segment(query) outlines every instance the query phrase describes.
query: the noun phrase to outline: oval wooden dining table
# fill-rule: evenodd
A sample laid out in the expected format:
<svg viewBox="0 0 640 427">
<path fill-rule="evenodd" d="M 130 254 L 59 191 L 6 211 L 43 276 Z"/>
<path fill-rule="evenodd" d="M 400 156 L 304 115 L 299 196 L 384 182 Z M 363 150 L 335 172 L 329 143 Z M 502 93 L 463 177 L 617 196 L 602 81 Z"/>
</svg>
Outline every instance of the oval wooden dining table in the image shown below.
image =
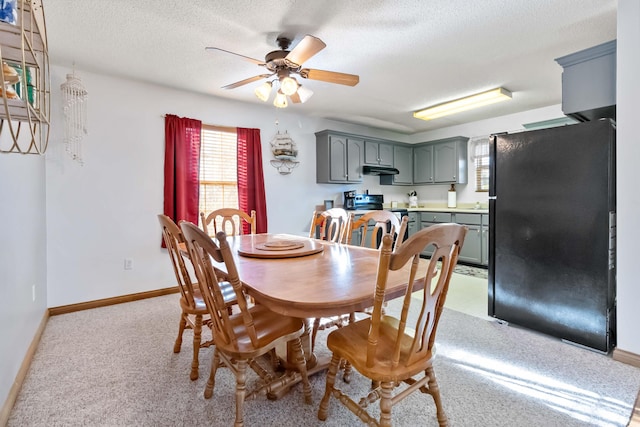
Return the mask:
<svg viewBox="0 0 640 427">
<path fill-rule="evenodd" d="M 259 303 L 280 314 L 307 319 L 307 333 L 301 337 L 309 375 L 327 369 L 330 359 L 319 358 L 311 351 L 310 319 L 343 315 L 362 311 L 373 306 L 379 255 L 378 250 L 285 234 L 255 234 L 226 237 L 231 248 L 240 278 L 245 287 L 246 293 Z M 389 300 L 405 294 L 409 275 L 410 262 L 403 269 L 389 272 L 385 299 Z M 269 387 L 269 395 L 275 398 L 282 396 L 294 384 L 301 379 L 297 372 Z M 415 281 L 414 290 L 422 289 L 424 285 L 421 281 Z M 224 263 L 214 263 L 214 267 L 226 271 Z M 291 352 L 287 350 L 282 356 L 286 364 Z M 421 262 L 420 269 L 426 268 L 427 262 Z M 293 248 L 289 253 L 285 253 L 287 245 Z"/>
<path fill-rule="evenodd" d="M 232 250 L 241 281 L 244 283 L 247 293 L 259 303 L 280 314 L 302 318 L 328 317 L 360 311 L 373 306 L 379 254 L 379 250 L 329 242 L 287 234 L 256 234 L 252 235 L 229 236 L 228 241 Z M 301 249 L 288 256 L 280 256 L 261 249 L 263 246 L 279 241 L 304 243 L 307 248 L 321 248 L 321 250 L 307 255 L 299 255 L 306 250 Z M 408 277 L 408 267 L 388 274 L 386 300 L 392 299 L 405 293 Z M 214 264 L 218 268 L 224 270 L 224 264 Z M 421 289 L 421 284 L 416 284 L 416 289 Z"/>
</svg>

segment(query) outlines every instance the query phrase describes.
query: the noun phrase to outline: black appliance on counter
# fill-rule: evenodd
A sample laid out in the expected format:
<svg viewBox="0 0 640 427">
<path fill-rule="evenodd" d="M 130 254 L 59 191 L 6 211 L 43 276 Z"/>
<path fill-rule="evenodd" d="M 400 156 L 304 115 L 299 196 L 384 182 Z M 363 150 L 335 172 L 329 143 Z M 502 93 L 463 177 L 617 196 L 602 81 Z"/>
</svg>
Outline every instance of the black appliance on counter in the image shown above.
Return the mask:
<svg viewBox="0 0 640 427">
<path fill-rule="evenodd" d="M 551 335 L 576 344 L 607 352 L 615 346 L 616 318 L 615 254 L 616 218 L 615 171 L 615 124 L 610 118 L 561 127 L 510 134 L 498 134 L 490 138 L 490 177 L 489 210 L 490 219 L 488 312 L 490 316 Z"/>
</svg>

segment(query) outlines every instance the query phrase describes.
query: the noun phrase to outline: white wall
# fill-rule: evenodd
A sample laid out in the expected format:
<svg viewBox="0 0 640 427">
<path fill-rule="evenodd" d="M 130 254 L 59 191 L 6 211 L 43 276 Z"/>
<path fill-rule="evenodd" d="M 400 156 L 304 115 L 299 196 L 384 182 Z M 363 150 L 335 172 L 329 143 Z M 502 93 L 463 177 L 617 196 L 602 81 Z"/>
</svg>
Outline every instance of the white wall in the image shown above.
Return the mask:
<svg viewBox="0 0 640 427">
<path fill-rule="evenodd" d="M 43 156 L 0 153 L 0 223 L 3 227 L 0 231 L 0 404 L 5 401 L 30 344 L 46 310 L 47 304 L 46 272 L 45 183 L 45 161 Z M 35 287 L 35 302 L 33 298 L 33 287 Z"/>
<path fill-rule="evenodd" d="M 640 194 L 638 190 L 638 168 L 640 161 L 640 139 L 637 128 L 639 115 L 638 101 L 640 97 L 640 86 L 638 78 L 640 70 L 640 3 L 636 0 L 619 0 L 617 16 L 618 22 L 617 53 L 617 272 L 617 340 L 618 348 L 636 354 L 640 354 L 640 333 L 638 327 L 640 323 L 640 286 L 638 286 L 638 271 L 636 267 L 638 260 L 638 242 L 640 242 L 640 231 L 637 213 L 640 206 Z"/>
</svg>

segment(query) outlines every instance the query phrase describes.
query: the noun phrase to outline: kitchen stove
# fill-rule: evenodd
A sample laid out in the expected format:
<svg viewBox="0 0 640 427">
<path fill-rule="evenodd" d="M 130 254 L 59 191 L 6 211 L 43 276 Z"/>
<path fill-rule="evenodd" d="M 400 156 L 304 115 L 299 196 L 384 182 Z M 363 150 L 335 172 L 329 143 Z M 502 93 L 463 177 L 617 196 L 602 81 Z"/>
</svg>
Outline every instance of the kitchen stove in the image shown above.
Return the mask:
<svg viewBox="0 0 640 427">
<path fill-rule="evenodd" d="M 344 193 L 344 205 L 346 210 L 353 211 L 384 210 L 384 195 L 364 194 L 358 194 L 354 191 L 348 191 Z M 404 216 L 408 216 L 408 210 L 404 208 L 394 208 L 389 210 L 401 221 Z M 404 237 L 405 240 L 408 235 L 408 229 Z"/>
</svg>

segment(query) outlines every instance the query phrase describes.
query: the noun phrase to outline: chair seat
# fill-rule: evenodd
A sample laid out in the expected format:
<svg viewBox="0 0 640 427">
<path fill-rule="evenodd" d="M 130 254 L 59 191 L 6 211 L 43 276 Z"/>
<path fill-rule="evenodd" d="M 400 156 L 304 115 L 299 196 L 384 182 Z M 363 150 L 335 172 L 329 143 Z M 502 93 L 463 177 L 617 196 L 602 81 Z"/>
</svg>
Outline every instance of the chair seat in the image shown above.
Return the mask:
<svg viewBox="0 0 640 427">
<path fill-rule="evenodd" d="M 431 363 L 433 356 L 429 350 L 428 357 L 418 359 L 415 363 L 405 366 L 410 354 L 410 348 L 414 337 L 405 333 L 401 339 L 399 366 L 393 367 L 392 360 L 399 324 L 398 320 L 389 316 L 381 316 L 380 335 L 378 341 L 376 355 L 373 365 L 369 367 L 366 366 L 367 354 L 363 350 L 367 345 L 371 323 L 371 319 L 367 318 L 350 324 L 331 332 L 327 339 L 327 347 L 336 355 L 349 361 L 354 368 L 369 378 L 376 381 L 393 381 L 397 382 L 415 375 L 425 370 Z"/>
<path fill-rule="evenodd" d="M 199 315 L 197 314 L 204 315 L 208 314 L 208 310 L 202 296 L 199 288 L 194 288 L 193 293 L 193 300 L 195 307 L 191 307 L 188 301 L 182 296 L 180 300 L 180 304 L 183 311 L 190 314 Z M 237 298 L 232 286 L 229 282 L 220 282 L 220 287 L 226 306 L 232 306 L 237 304 Z M 197 287 L 197 282 L 193 285 Z"/>
<path fill-rule="evenodd" d="M 286 317 L 271 311 L 264 306 L 260 305 L 255 305 L 248 310 L 253 318 L 257 340 L 257 346 L 253 346 L 249 337 L 246 333 L 246 328 L 243 322 L 243 313 L 238 313 L 230 316 L 230 322 L 237 338 L 236 342 L 230 344 L 218 342 L 216 344 L 219 349 L 231 355 L 237 356 L 241 354 L 245 356 L 253 354 L 257 356 L 264 353 L 273 347 L 273 343 L 284 336 L 286 341 L 290 335 L 292 338 L 298 336 L 304 327 L 304 323 L 302 319 L 291 317 Z"/>
</svg>

